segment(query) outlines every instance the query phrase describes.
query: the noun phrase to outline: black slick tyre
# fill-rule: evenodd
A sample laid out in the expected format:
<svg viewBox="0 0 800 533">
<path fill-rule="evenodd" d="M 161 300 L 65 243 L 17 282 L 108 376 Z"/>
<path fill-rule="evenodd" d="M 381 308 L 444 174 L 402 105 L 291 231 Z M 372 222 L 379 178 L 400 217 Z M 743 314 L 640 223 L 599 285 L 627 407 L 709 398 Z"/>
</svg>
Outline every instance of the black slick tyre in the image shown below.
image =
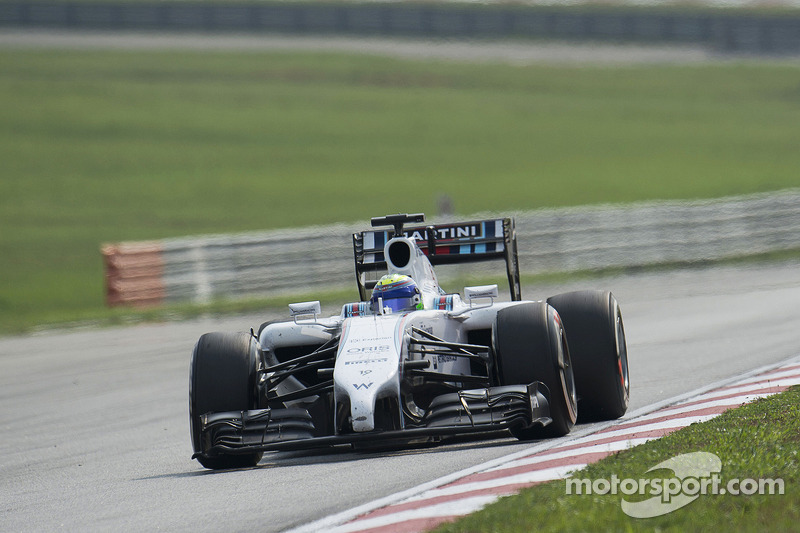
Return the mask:
<svg viewBox="0 0 800 533">
<path fill-rule="evenodd" d="M 588 290 L 560 294 L 547 299 L 548 303 L 557 310 L 563 321 L 572 358 L 582 420 L 607 420 L 616 419 L 624 415 L 628 408 L 630 387 L 629 382 L 627 349 L 621 312 L 617 300 L 610 292 Z"/>
<path fill-rule="evenodd" d="M 215 332 L 202 335 L 194 348 L 190 366 L 190 404 L 189 408 L 191 436 L 195 453 L 206 453 L 200 434 L 200 416 L 210 412 L 243 411 L 257 408 L 256 382 L 258 355 L 256 340 L 248 333 L 223 333 Z M 199 455 L 197 459 L 205 467 L 211 469 L 243 468 L 256 465 L 264 454 L 259 453 Z"/>
<path fill-rule="evenodd" d="M 562 436 L 568 433 L 576 421 L 577 403 L 571 361 L 560 320 L 554 309 L 545 302 L 529 302 L 501 309 L 497 314 L 492 332 L 492 343 L 497 379 L 500 385 L 530 384 L 535 381 L 543 382 L 549 391 L 550 416 L 553 422 L 544 427 L 537 426 L 512 429 L 512 434 L 522 440 L 546 437 Z"/>
</svg>

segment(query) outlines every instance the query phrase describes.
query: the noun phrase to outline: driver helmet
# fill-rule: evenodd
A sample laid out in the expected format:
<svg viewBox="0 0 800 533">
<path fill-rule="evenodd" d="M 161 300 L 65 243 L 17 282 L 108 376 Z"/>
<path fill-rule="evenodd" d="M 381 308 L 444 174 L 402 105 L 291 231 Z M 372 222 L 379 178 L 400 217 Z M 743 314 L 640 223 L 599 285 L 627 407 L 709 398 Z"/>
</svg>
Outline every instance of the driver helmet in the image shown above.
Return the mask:
<svg viewBox="0 0 800 533">
<path fill-rule="evenodd" d="M 422 300 L 420 291 L 413 279 L 407 275 L 393 274 L 388 274 L 380 278 L 374 288 L 372 293 L 371 300 L 374 309 L 380 311 L 379 304 L 379 298 L 381 298 L 383 308 L 389 308 L 394 312 L 398 312 L 409 311 L 423 308 Z"/>
</svg>

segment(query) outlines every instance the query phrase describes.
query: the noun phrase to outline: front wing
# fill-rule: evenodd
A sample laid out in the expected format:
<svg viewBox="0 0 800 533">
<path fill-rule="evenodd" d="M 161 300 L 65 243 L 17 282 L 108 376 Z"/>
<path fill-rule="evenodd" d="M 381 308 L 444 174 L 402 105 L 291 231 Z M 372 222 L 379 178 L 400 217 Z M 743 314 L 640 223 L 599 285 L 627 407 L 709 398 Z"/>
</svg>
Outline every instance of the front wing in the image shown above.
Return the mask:
<svg viewBox="0 0 800 533">
<path fill-rule="evenodd" d="M 200 456 L 212 457 L 219 454 L 243 454 L 262 451 L 294 450 L 366 442 L 370 443 L 394 440 L 411 440 L 422 437 L 434 437 L 489 432 L 518 427 L 545 426 L 551 422 L 548 399 L 550 393 L 542 382 L 535 382 L 528 385 L 505 386 L 466 390 L 439 396 L 432 401 L 421 426 L 392 431 L 379 431 L 321 436 L 316 436 L 312 417 L 305 409 L 297 408 L 273 409 L 208 413 L 200 417 L 200 434 L 204 452 L 194 453 L 193 458 Z"/>
</svg>

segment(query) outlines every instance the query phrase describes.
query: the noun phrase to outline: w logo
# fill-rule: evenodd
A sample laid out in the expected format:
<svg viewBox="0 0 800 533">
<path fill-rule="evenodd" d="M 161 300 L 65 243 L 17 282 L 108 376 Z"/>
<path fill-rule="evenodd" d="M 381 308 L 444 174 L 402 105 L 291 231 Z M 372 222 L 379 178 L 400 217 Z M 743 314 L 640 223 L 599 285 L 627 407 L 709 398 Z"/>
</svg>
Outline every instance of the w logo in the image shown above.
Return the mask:
<svg viewBox="0 0 800 533">
<path fill-rule="evenodd" d="M 353 384 L 354 388 L 357 390 L 362 389 L 367 390 L 374 384 L 371 382 L 367 384 L 363 383 L 359 384 Z"/>
</svg>

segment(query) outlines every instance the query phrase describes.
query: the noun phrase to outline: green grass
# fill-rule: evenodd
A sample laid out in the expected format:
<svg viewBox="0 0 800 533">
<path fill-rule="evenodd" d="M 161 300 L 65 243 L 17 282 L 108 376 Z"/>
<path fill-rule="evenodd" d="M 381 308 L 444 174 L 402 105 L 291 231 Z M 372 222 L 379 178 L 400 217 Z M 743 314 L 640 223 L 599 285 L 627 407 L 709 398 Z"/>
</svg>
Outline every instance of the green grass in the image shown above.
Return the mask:
<svg viewBox="0 0 800 533">
<path fill-rule="evenodd" d="M 79 319 L 104 314 L 100 243 L 309 225 L 341 221 L 365 221 L 371 216 L 393 212 L 435 212 L 438 196 L 448 194 L 458 213 L 674 198 L 704 198 L 800 186 L 800 67 L 787 64 L 754 64 L 597 68 L 522 67 L 414 61 L 329 54 L 214 52 L 40 51 L 0 50 L 0 301 L 0 331 L 16 331 L 43 322 Z"/>
<path fill-rule="evenodd" d="M 555 481 L 524 490 L 520 494 L 502 499 L 479 512 L 437 529 L 436 533 L 562 531 L 659 531 L 663 532 L 714 531 L 796 531 L 800 514 L 800 388 L 796 387 L 786 392 L 731 410 L 708 422 L 692 425 L 668 436 L 613 455 L 572 475 L 579 479 L 611 479 L 612 474 L 621 479 L 658 479 L 662 473 L 668 478 L 673 472 L 657 471 L 646 475 L 648 469 L 679 454 L 702 451 L 716 454 L 722 461 L 721 488 L 734 479 L 783 479 L 784 495 L 703 495 L 685 507 L 660 517 L 641 519 L 631 518 L 622 512 L 620 502 L 623 495 L 567 494 L 565 480 Z M 625 496 L 630 501 L 647 498 Z"/>
</svg>

